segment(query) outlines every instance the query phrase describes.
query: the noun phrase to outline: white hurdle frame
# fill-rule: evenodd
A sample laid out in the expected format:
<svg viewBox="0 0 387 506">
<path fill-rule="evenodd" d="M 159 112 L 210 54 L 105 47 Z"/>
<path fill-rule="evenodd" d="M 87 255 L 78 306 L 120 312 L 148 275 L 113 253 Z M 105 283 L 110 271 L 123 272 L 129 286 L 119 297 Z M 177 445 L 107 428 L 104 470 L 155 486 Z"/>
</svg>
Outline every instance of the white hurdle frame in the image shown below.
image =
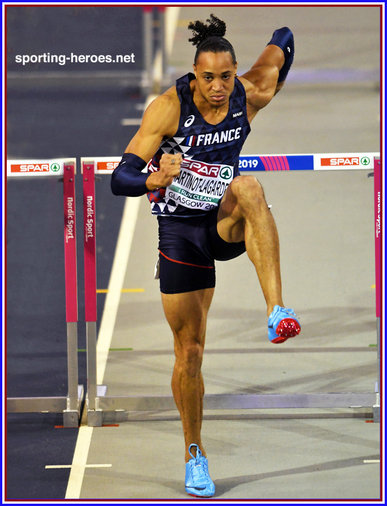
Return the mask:
<svg viewBox="0 0 387 506">
<path fill-rule="evenodd" d="M 353 409 L 368 408 L 375 421 L 380 421 L 380 337 L 382 254 L 382 232 L 380 224 L 382 208 L 381 189 L 381 164 L 378 153 L 365 153 L 282 155 L 246 155 L 240 157 L 240 170 L 264 171 L 293 170 L 374 170 L 375 202 L 375 243 L 376 267 L 375 271 L 378 363 L 377 380 L 375 392 L 363 393 L 350 392 L 338 393 L 272 394 L 205 394 L 204 399 L 204 410 L 308 408 L 349 408 L 349 416 L 353 416 Z M 95 321 L 89 323 L 90 331 L 87 354 L 88 372 L 88 406 L 87 417 L 89 426 L 102 426 L 105 412 L 113 412 L 119 420 L 123 412 L 160 411 L 177 410 L 172 396 L 106 396 L 107 386 L 96 384 L 97 375 Z M 88 174 L 88 182 L 84 187 L 84 199 L 95 204 L 94 174 L 111 174 L 120 161 L 122 157 L 90 157 L 81 159 L 82 172 Z M 96 288 L 95 269 L 96 258 L 90 257 L 90 250 L 96 251 L 95 244 L 91 246 L 85 242 L 85 260 L 87 248 L 90 267 L 85 269 L 85 275 L 90 277 L 85 280 L 85 284 Z M 90 211 L 90 215 L 94 221 L 92 239 L 95 243 L 95 206 Z M 84 231 L 85 238 L 90 231 L 90 223 Z M 96 312 L 90 307 L 90 313 L 96 320 Z M 94 304 L 95 295 L 91 294 L 91 304 Z"/>
<path fill-rule="evenodd" d="M 77 285 L 76 221 L 75 186 L 76 162 L 75 158 L 39 160 L 7 160 L 7 179 L 53 177 L 63 179 L 64 225 L 65 286 L 66 305 L 67 345 L 67 366 L 68 372 L 67 383 L 68 391 L 67 396 L 49 397 L 7 397 L 7 413 L 51 412 L 56 413 L 63 413 L 63 427 L 79 427 L 81 405 L 83 398 L 83 386 L 78 384 L 78 332 L 77 328 L 78 316 Z"/>
</svg>

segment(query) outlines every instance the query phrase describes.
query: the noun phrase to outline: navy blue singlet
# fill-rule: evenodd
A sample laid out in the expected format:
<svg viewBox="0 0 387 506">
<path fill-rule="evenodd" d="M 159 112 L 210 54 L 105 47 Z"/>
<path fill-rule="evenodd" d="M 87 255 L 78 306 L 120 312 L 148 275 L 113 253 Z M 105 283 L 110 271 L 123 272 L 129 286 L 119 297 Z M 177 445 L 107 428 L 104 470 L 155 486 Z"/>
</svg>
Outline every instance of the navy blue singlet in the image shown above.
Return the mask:
<svg viewBox="0 0 387 506">
<path fill-rule="evenodd" d="M 250 131 L 250 126 L 247 118 L 245 89 L 240 81 L 236 77 L 234 89 L 229 100 L 229 111 L 223 121 L 216 125 L 209 124 L 205 121 L 193 102 L 192 92 L 190 88 L 190 81 L 196 78 L 191 72 L 176 80 L 176 88 L 181 106 L 179 125 L 176 134 L 170 138 L 163 139 L 157 152 L 147 166 L 149 173 L 159 170 L 159 162 L 163 153 L 184 155 L 180 174 L 169 187 L 147 193 L 148 198 L 151 203 L 152 213 L 161 216 L 170 215 L 184 217 L 202 215 L 217 207 L 228 186 L 235 177 L 239 175 L 239 155 L 245 140 Z"/>
</svg>

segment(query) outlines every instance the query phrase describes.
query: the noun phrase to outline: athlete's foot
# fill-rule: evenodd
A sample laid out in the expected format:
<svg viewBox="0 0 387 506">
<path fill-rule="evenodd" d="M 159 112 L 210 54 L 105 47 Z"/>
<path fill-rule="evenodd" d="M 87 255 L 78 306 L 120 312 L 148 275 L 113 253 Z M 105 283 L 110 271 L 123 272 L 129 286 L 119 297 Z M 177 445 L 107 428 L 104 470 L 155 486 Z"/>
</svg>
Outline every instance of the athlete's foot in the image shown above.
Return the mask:
<svg viewBox="0 0 387 506">
<path fill-rule="evenodd" d="M 215 492 L 215 486 L 208 473 L 208 463 L 207 458 L 203 456 L 197 444 L 191 444 L 189 447 L 189 452 L 192 458 L 186 463 L 185 484 L 185 489 L 188 494 L 195 497 L 212 497 Z M 194 457 L 191 452 L 191 448 L 196 448 L 196 456 Z"/>
<path fill-rule="evenodd" d="M 268 337 L 271 342 L 277 344 L 283 343 L 289 338 L 294 337 L 300 333 L 301 327 L 293 310 L 276 305 L 268 319 Z"/>
</svg>

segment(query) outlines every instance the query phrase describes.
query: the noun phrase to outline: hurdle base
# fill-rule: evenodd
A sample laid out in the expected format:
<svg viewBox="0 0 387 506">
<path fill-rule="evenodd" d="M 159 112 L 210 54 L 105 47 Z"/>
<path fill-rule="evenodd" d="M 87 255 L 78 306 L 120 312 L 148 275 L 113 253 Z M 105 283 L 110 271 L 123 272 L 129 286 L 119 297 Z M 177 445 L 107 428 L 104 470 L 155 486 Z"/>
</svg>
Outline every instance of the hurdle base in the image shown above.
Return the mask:
<svg viewBox="0 0 387 506">
<path fill-rule="evenodd" d="M 80 412 L 76 411 L 65 410 L 63 413 L 63 426 L 66 428 L 75 428 L 79 427 L 79 413 Z"/>
<path fill-rule="evenodd" d="M 7 413 L 63 413 L 63 423 L 64 427 L 78 427 L 79 425 L 81 407 L 84 395 L 84 389 L 83 385 L 78 385 L 77 409 L 73 410 L 67 409 L 71 398 L 67 397 L 13 397 L 7 397 Z"/>
<path fill-rule="evenodd" d="M 380 423 L 380 405 L 374 405 L 373 408 L 373 421 L 376 423 Z"/>
<path fill-rule="evenodd" d="M 63 412 L 63 427 L 68 428 L 79 427 L 80 423 L 81 410 L 84 397 L 84 389 L 83 385 L 78 385 L 77 393 L 78 393 L 76 408 L 74 409 L 72 406 L 75 400 L 67 396 L 67 408 Z"/>
<path fill-rule="evenodd" d="M 99 408 L 100 402 L 100 397 L 106 396 L 107 389 L 107 385 L 95 385 L 96 397 L 94 398 L 92 403 L 89 403 L 89 393 L 86 397 L 87 413 L 87 422 L 88 426 L 94 427 L 98 427 L 102 426 L 103 420 L 103 410 Z M 92 408 L 88 407 L 92 404 Z"/>
<path fill-rule="evenodd" d="M 319 393 L 315 394 L 209 394 L 204 396 L 204 410 L 235 410 L 256 409 L 260 410 L 281 409 L 316 409 L 329 410 L 340 407 L 346 411 L 339 413 L 341 417 L 351 417 L 355 416 L 372 417 L 373 411 L 373 405 L 375 398 L 373 393 Z M 172 396 L 100 396 L 98 400 L 98 409 L 88 411 L 88 426 L 101 426 L 104 420 L 121 422 L 130 420 L 128 414 L 137 414 L 141 412 L 153 413 L 164 411 L 176 411 L 176 406 Z M 338 414 L 333 412 L 332 418 Z"/>
<path fill-rule="evenodd" d="M 376 400 L 374 405 L 373 406 L 373 421 L 376 423 L 380 423 L 380 397 L 379 393 L 376 393 Z"/>
<path fill-rule="evenodd" d="M 87 425 L 90 427 L 101 427 L 103 423 L 103 410 L 101 409 L 96 409 L 94 410 L 88 410 L 87 413 Z"/>
</svg>

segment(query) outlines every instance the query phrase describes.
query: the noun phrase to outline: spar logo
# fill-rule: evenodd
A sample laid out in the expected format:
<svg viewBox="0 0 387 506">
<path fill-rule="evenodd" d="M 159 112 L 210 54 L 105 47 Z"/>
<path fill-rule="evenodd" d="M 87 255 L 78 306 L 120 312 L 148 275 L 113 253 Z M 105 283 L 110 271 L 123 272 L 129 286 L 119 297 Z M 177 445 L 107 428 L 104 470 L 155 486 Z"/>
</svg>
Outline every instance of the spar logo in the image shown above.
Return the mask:
<svg viewBox="0 0 387 506">
<path fill-rule="evenodd" d="M 367 157 L 362 157 L 360 161 L 363 166 L 368 166 L 370 163 L 370 159 Z"/>
<path fill-rule="evenodd" d="M 47 163 L 27 163 L 25 164 L 12 164 L 11 167 L 11 172 L 14 173 L 46 173 L 50 172 L 50 165 Z"/>
<path fill-rule="evenodd" d="M 219 176 L 223 179 L 227 180 L 231 179 L 233 175 L 233 171 L 232 167 L 224 165 L 218 164 L 210 164 L 200 161 L 191 159 L 187 157 L 182 161 L 181 166 L 182 169 L 187 169 L 196 173 L 202 176 L 213 178 L 217 178 Z"/>
<path fill-rule="evenodd" d="M 187 158 L 182 160 L 181 167 L 182 169 L 186 168 L 187 169 L 203 176 L 214 178 L 217 178 L 222 165 L 214 164 L 209 164 L 200 161 Z"/>
<path fill-rule="evenodd" d="M 50 166 L 51 171 L 55 173 L 60 171 L 61 166 L 59 165 L 61 164 L 54 162 L 56 163 L 52 163 Z"/>
<path fill-rule="evenodd" d="M 120 162 L 108 161 L 99 161 L 101 162 L 97 162 L 97 171 L 114 171 L 114 169 L 118 166 Z"/>
<path fill-rule="evenodd" d="M 11 164 L 11 173 L 20 173 L 24 174 L 33 173 L 47 173 L 51 172 L 56 173 L 61 170 L 61 164 L 56 162 L 51 163 L 43 162 L 41 163 L 37 162 L 33 163 Z"/>
<path fill-rule="evenodd" d="M 364 166 L 364 167 L 368 166 L 371 162 L 370 158 L 366 156 L 361 157 L 358 156 L 338 157 L 321 158 L 321 166 L 338 167 Z"/>
<path fill-rule="evenodd" d="M 222 168 L 220 172 L 220 177 L 227 180 L 232 178 L 233 172 L 232 168 L 228 166 L 226 166 Z"/>
</svg>

